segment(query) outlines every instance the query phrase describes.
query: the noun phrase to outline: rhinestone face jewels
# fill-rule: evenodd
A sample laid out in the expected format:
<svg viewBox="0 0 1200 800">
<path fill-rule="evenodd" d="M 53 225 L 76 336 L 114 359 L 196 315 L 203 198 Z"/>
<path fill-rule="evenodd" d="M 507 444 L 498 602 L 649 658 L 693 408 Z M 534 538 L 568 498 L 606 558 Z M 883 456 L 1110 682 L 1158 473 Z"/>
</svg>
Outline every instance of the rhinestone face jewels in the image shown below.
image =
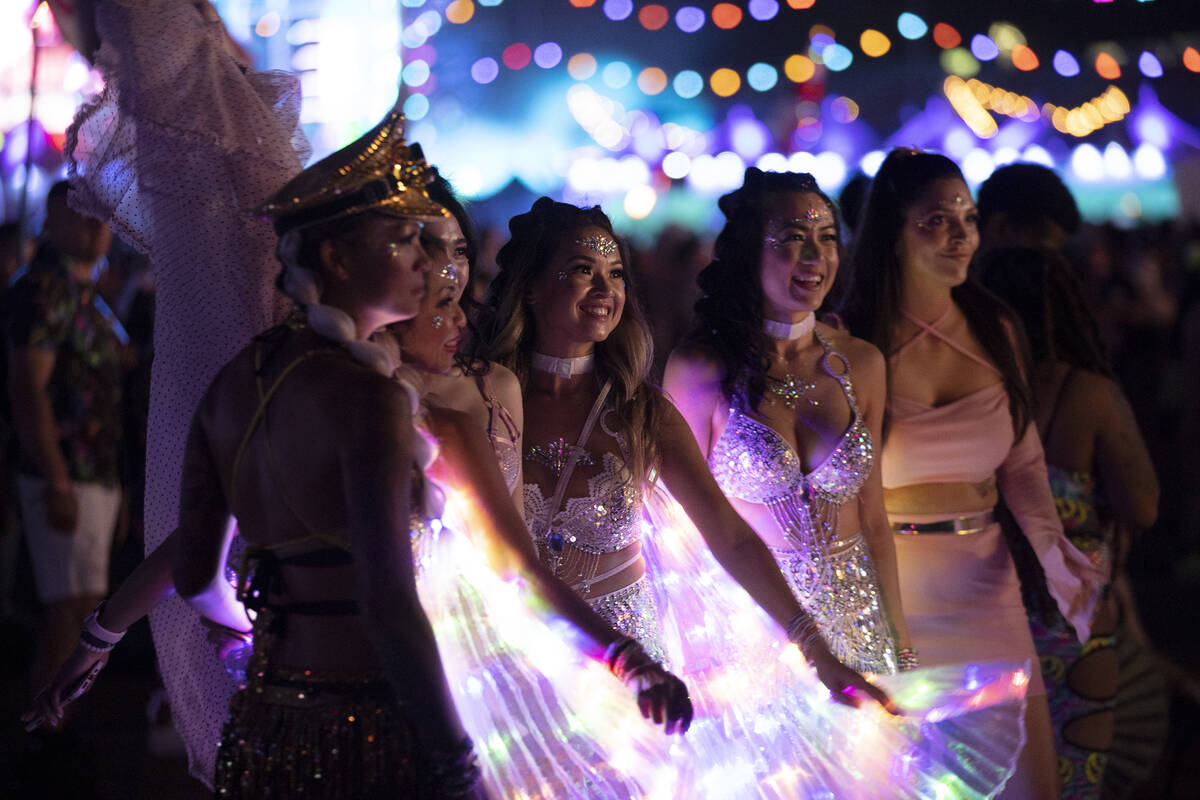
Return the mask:
<svg viewBox="0 0 1200 800">
<path fill-rule="evenodd" d="M 454 264 L 448 263 L 440 268 L 438 271 L 438 276 L 453 283 L 457 287 L 459 280 L 458 270 Z"/>
<path fill-rule="evenodd" d="M 575 240 L 576 245 L 592 250 L 603 256 L 610 256 L 618 251 L 618 246 L 615 240 L 605 236 L 591 236 Z M 559 273 L 559 278 L 562 279 L 564 273 Z"/>
<path fill-rule="evenodd" d="M 768 233 L 764 238 L 764 244 L 777 248 L 784 246 L 787 242 L 787 234 L 795 228 L 804 229 L 812 225 L 825 226 L 835 224 L 832 210 L 826 207 L 815 206 L 805 211 L 804 216 L 785 220 L 778 220 L 768 224 Z"/>
<path fill-rule="evenodd" d="M 444 322 L 444 318 L 440 315 L 436 315 L 431 319 L 431 324 L 434 329 L 439 329 L 443 326 Z"/>
<path fill-rule="evenodd" d="M 579 466 L 589 466 L 594 464 L 593 458 L 585 448 L 569 443 L 565 438 L 561 438 L 543 445 L 535 445 L 525 452 L 525 459 L 540 464 L 550 470 L 556 477 L 561 474 L 570 458 L 574 453 L 578 453 L 575 463 Z"/>
<path fill-rule="evenodd" d="M 815 382 L 798 380 L 792 373 L 786 373 L 782 379 L 770 375 L 766 376 L 766 386 L 767 392 L 781 398 L 785 407 L 789 409 L 795 409 L 799 407 L 799 401 L 803 399 L 813 406 L 819 405 L 819 401 L 809 398 L 807 394 L 816 388 Z"/>
</svg>

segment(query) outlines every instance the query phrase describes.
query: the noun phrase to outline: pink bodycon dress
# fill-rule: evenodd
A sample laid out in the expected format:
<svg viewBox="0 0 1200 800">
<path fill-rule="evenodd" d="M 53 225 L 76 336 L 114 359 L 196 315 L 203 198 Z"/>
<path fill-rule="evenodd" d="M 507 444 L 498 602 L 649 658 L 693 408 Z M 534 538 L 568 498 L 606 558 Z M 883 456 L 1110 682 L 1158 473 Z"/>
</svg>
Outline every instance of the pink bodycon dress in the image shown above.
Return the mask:
<svg viewBox="0 0 1200 800">
<path fill-rule="evenodd" d="M 1004 385 L 998 382 L 935 408 L 904 397 L 889 397 L 890 425 L 881 456 L 882 481 L 885 489 L 929 483 L 982 482 L 995 475 L 1001 496 L 1033 547 L 1046 574 L 1048 589 L 1082 641 L 1087 639 L 1100 581 L 1085 557 L 1066 540 L 1051 493 L 1040 440 L 1033 424 L 1019 438 L 1015 435 Z M 1035 675 L 1029 695 L 1045 694 L 1014 565 L 998 523 L 992 523 L 977 532 L 965 534 L 898 534 L 894 536 L 903 607 L 910 634 L 923 666 L 1025 656 L 1030 657 Z M 950 342 L 934 328 L 910 317 L 924 329 L 891 357 L 892 370 L 907 347 L 923 335 L 932 335 L 999 374 L 994 366 Z M 945 513 L 892 515 L 892 522 L 926 523 L 951 519 L 962 515 L 949 510 Z"/>
</svg>

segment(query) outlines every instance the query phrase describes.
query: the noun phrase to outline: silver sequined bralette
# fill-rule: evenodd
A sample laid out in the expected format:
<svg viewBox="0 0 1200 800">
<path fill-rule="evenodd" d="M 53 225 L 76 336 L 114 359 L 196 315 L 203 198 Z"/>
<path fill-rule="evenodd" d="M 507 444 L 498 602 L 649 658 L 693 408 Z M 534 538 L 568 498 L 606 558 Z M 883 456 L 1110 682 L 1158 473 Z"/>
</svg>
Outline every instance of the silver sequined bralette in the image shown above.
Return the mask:
<svg viewBox="0 0 1200 800">
<path fill-rule="evenodd" d="M 586 496 L 566 499 L 550 525 L 545 525 L 549 503 L 536 483 L 525 482 L 524 495 L 527 524 L 531 530 L 552 529 L 562 534 L 564 542 L 581 551 L 595 555 L 621 551 L 640 539 L 641 501 L 640 486 L 631 477 L 623 460 L 615 454 L 606 451 L 601 458 L 602 470 L 587 480 L 588 492 Z M 607 411 L 600 419 L 601 428 L 624 448 L 623 438 L 606 424 Z"/>
<path fill-rule="evenodd" d="M 722 490 L 729 496 L 750 502 L 765 504 L 771 509 L 784 532 L 798 548 L 811 546 L 812 524 L 807 509 L 780 507 L 815 504 L 837 507 L 855 498 L 871 472 L 874 462 L 874 447 L 871 435 L 859 409 L 850 376 L 850 363 L 832 348 L 828 340 L 817 331 L 816 338 L 824 348 L 823 367 L 841 385 L 852 413 L 851 423 L 832 452 L 818 465 L 806 474 L 795 450 L 777 431 L 749 415 L 744 397 L 735 397 L 726 426 L 712 449 L 708 459 L 709 467 Z M 836 520 L 828 518 L 830 509 L 815 509 L 827 536 L 836 533 Z M 836 356 L 845 368 L 836 372 L 829 361 Z"/>
</svg>

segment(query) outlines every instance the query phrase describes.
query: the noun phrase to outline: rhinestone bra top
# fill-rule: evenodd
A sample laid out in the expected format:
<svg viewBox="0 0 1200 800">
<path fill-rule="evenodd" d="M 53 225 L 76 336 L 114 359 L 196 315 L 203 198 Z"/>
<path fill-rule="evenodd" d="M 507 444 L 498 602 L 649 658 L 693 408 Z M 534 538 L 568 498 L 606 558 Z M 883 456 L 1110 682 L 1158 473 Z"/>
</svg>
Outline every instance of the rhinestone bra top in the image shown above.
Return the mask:
<svg viewBox="0 0 1200 800">
<path fill-rule="evenodd" d="M 806 474 L 794 449 L 778 432 L 748 415 L 744 396 L 735 397 L 726 426 L 711 451 L 708 462 L 715 479 L 725 494 L 748 502 L 767 503 L 807 492 L 817 498 L 840 506 L 855 497 L 869 476 L 874 463 L 874 447 L 872 438 L 859 409 L 850 376 L 850 363 L 819 333 L 815 334 L 825 350 L 823 361 L 825 370 L 841 384 L 852 413 L 851 423 L 832 452 L 818 465 Z M 840 373 L 831 368 L 830 360 L 835 355 L 845 366 Z"/>
<path fill-rule="evenodd" d="M 562 533 L 564 542 L 581 551 L 592 554 L 612 553 L 625 549 L 640 539 L 641 529 L 641 498 L 640 485 L 632 479 L 621 457 L 606 451 L 601 458 L 602 470 L 587 480 L 588 492 L 586 496 L 565 499 L 561 512 L 556 514 L 550 527 L 544 524 L 550 502 L 536 483 L 526 482 L 524 486 L 524 499 L 526 522 L 531 531 L 551 529 Z M 603 416 L 600 423 L 605 432 L 616 440 L 624 451 L 624 442 L 618 433 L 609 428 Z"/>
</svg>

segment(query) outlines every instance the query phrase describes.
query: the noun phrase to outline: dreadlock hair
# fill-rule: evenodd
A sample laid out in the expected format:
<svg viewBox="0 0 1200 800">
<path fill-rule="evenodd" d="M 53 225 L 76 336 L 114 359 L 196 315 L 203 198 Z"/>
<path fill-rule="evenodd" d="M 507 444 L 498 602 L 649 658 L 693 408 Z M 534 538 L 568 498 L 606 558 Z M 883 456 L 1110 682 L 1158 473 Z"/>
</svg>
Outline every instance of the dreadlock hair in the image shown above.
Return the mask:
<svg viewBox="0 0 1200 800">
<path fill-rule="evenodd" d="M 721 387 L 726 399 L 731 400 L 736 394 L 743 393 L 752 408 L 758 406 L 765 391 L 769 342 L 764 330 L 764 296 L 761 278 L 761 258 L 766 225 L 774 202 L 782 195 L 806 193 L 818 195 L 838 220 L 834 205 L 809 173 L 768 173 L 753 167 L 746 169 L 742 187 L 721 197 L 718 203 L 727 220 L 714 245 L 713 260 L 696 278 L 703 295 L 695 304 L 696 321 L 687 342 L 710 351 L 723 368 Z"/>
<path fill-rule="evenodd" d="M 903 266 L 896 254 L 908 213 L 934 182 L 947 179 L 964 180 L 960 168 L 944 155 L 897 147 L 887 156 L 872 182 L 853 254 L 851 276 L 841 313 L 852 334 L 873 343 L 887 358 L 895 351 L 894 330 L 900 316 L 900 299 L 903 282 Z M 965 316 L 970 330 L 1002 375 L 1015 431 L 1021 437 L 1032 417 L 1032 393 L 1022 372 L 1020 349 L 1012 339 L 1021 335 L 1016 319 L 1004 304 L 974 279 L 969 279 L 951 290 L 952 299 Z M 885 414 L 884 436 L 888 428 Z"/>
<path fill-rule="evenodd" d="M 537 332 L 536 322 L 527 298 L 532 285 L 547 269 L 563 244 L 588 227 L 599 227 L 619 243 L 622 263 L 629 265 L 628 250 L 614 232 L 610 221 L 598 206 L 582 208 L 539 197 L 529 212 L 513 217 L 509 223 L 511 238 L 497 253 L 499 271 L 485 300 L 478 337 L 473 341 L 471 351 L 476 358 L 497 362 L 515 372 L 524 391 L 528 391 Z M 600 381 L 612 380 L 610 396 L 618 427 L 629 446 L 631 475 L 642 483 L 657 463 L 655 432 L 666 402 L 660 391 L 648 381 L 653 359 L 653 346 L 650 331 L 636 301 L 629 270 L 626 270 L 626 296 L 621 320 L 605 341 L 595 344 L 595 374 Z"/>
<path fill-rule="evenodd" d="M 1006 248 L 989 252 L 983 257 L 979 272 L 982 283 L 1010 306 L 1021 320 L 1029 342 L 1031 358 L 1034 364 L 1050 361 L 1061 361 L 1085 370 L 1113 378 L 1111 363 L 1096 318 L 1086 303 L 1078 275 L 1067 260 L 1056 250 L 1028 248 Z"/>
</svg>

